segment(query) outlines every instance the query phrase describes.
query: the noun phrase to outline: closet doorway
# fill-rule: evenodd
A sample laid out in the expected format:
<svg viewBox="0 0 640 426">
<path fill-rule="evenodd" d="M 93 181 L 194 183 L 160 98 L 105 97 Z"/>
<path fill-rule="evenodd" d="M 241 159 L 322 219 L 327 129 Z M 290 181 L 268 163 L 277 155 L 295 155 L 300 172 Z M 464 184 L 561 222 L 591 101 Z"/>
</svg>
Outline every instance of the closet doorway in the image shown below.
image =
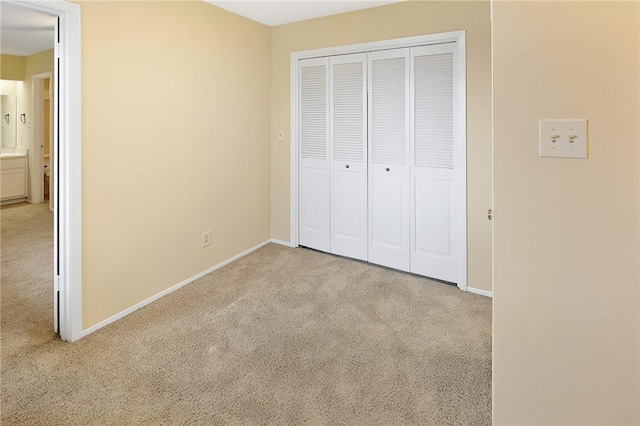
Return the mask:
<svg viewBox="0 0 640 426">
<path fill-rule="evenodd" d="M 463 31 L 452 32 L 326 49 L 291 53 L 292 97 L 291 189 L 292 244 L 354 258 L 456 284 L 465 291 L 467 282 L 465 35 Z"/>
</svg>

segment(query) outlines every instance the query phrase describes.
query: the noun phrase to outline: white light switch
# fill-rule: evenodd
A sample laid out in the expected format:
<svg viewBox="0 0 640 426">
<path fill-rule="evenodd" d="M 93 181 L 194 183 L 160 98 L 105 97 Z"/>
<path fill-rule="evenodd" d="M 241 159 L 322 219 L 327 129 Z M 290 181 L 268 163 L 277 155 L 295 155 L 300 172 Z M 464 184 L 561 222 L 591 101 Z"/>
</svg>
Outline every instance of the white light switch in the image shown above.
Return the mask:
<svg viewBox="0 0 640 426">
<path fill-rule="evenodd" d="M 539 156 L 544 157 L 577 158 L 584 159 L 588 159 L 588 120 L 584 119 L 569 120 L 561 119 L 556 120 L 540 120 L 539 135 Z"/>
<path fill-rule="evenodd" d="M 284 130 L 279 130 L 278 133 L 278 140 L 280 141 L 284 141 L 285 139 L 285 134 Z"/>
</svg>

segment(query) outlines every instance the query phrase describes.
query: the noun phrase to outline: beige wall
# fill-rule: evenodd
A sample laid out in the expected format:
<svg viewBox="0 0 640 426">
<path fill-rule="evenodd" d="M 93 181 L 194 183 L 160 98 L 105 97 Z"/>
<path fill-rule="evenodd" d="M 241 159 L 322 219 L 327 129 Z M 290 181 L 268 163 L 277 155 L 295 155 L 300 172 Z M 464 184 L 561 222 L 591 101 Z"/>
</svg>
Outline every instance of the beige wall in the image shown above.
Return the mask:
<svg viewBox="0 0 640 426">
<path fill-rule="evenodd" d="M 640 423 L 639 284 L 639 116 L 639 58 L 639 2 L 498 2 L 494 4 L 494 185 L 495 203 L 494 362 L 494 422 L 500 425 L 531 424 L 629 425 Z M 586 160 L 538 158 L 538 120 L 542 118 L 589 118 L 590 158 Z"/>
<path fill-rule="evenodd" d="M 83 325 L 85 329 L 270 238 L 269 135 L 270 55 L 269 28 L 201 2 L 81 2 L 82 31 L 83 281 Z M 211 230 L 212 245 L 201 249 L 201 232 Z"/>
<path fill-rule="evenodd" d="M 403 3 L 285 25 L 272 28 L 271 35 L 271 230 L 272 238 L 289 241 L 290 236 L 290 137 L 290 52 L 366 42 L 466 29 L 467 55 L 468 188 L 468 286 L 491 292 L 491 226 L 487 218 L 487 211 L 491 206 L 491 33 L 489 15 L 489 1 L 455 2 L 426 2 Z M 285 142 L 276 140 L 278 129 L 285 129 L 287 137 Z"/>
<path fill-rule="evenodd" d="M 0 79 L 9 80 L 17 80 L 19 81 L 23 80 L 25 72 L 25 57 L 12 55 L 0 54 Z"/>
</svg>

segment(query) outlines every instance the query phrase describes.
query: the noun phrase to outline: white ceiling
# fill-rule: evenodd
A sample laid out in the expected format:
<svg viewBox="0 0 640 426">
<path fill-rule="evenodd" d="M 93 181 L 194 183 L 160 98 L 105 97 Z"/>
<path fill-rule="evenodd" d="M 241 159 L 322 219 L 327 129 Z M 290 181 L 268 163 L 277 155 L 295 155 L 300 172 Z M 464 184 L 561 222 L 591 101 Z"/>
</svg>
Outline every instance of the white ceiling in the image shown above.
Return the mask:
<svg viewBox="0 0 640 426">
<path fill-rule="evenodd" d="M 51 15 L 11 3 L 0 1 L 0 53 L 21 56 L 27 56 L 39 52 L 54 48 L 54 29 L 55 17 Z"/>
<path fill-rule="evenodd" d="M 234 0 L 219 1 L 215 0 L 204 0 L 208 3 L 270 26 L 274 26 L 352 11 L 396 3 L 404 0 L 393 0 L 379 1 L 357 0 L 338 1 L 332 0 L 291 0 L 283 1 L 261 0 L 256 1 Z"/>
</svg>

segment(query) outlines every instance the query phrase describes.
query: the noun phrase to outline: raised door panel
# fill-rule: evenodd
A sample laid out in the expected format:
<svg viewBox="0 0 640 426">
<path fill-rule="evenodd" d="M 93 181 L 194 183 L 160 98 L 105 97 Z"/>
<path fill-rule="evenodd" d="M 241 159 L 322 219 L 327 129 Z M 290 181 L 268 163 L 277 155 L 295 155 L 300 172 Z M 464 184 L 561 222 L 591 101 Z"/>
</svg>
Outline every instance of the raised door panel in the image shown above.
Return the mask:
<svg viewBox="0 0 640 426">
<path fill-rule="evenodd" d="M 410 270 L 410 250 L 409 151 L 409 49 L 398 49 L 389 51 L 373 52 L 369 54 L 369 164 L 368 169 L 369 203 L 369 260 L 374 263 L 406 271 Z"/>
<path fill-rule="evenodd" d="M 453 44 L 445 44 L 411 49 L 411 87 L 411 194 L 411 272 L 450 282 L 457 282 L 456 247 L 456 205 L 455 201 L 456 185 L 456 167 L 462 167 L 457 160 L 455 139 L 456 99 L 455 53 Z"/>
<path fill-rule="evenodd" d="M 454 256 L 453 215 L 454 187 L 451 181 L 415 177 L 414 182 L 414 205 L 415 211 L 414 219 L 411 272 L 450 282 L 456 282 L 456 270 L 453 262 Z"/>
<path fill-rule="evenodd" d="M 330 188 L 328 131 L 329 127 L 329 58 L 299 60 L 299 144 L 299 245 L 330 252 Z"/>
<path fill-rule="evenodd" d="M 307 247 L 325 251 L 329 251 L 329 236 L 328 232 L 329 214 L 328 204 L 329 192 L 329 186 L 325 183 L 329 181 L 328 171 L 325 169 L 306 166 L 301 168 L 300 179 L 300 185 L 301 189 L 300 198 L 300 244 Z"/>
<path fill-rule="evenodd" d="M 415 182 L 415 207 L 417 212 L 415 221 L 416 247 L 416 252 L 431 253 L 435 253 L 446 256 L 450 255 L 451 249 L 450 215 L 451 211 L 451 182 L 417 178 Z M 428 235 L 432 238 L 423 238 Z"/>
<path fill-rule="evenodd" d="M 403 192 L 405 185 L 403 175 L 391 175 L 384 172 L 378 172 L 374 171 L 371 175 L 371 209 L 376 212 L 371 219 L 371 234 L 372 248 L 370 258 L 371 262 L 382 265 L 407 271 L 409 267 L 409 259 L 406 247 L 407 231 L 404 218 L 409 215 L 405 207 L 406 201 Z"/>
<path fill-rule="evenodd" d="M 367 125 L 366 86 L 367 72 L 366 53 L 331 57 L 330 62 L 330 141 L 331 163 L 331 253 L 367 261 L 367 170 L 366 143 Z"/>
<path fill-rule="evenodd" d="M 332 192 L 332 238 L 331 243 L 332 253 L 367 261 L 366 208 L 366 174 L 364 180 L 359 173 L 340 171 L 333 171 L 334 186 Z"/>
</svg>

